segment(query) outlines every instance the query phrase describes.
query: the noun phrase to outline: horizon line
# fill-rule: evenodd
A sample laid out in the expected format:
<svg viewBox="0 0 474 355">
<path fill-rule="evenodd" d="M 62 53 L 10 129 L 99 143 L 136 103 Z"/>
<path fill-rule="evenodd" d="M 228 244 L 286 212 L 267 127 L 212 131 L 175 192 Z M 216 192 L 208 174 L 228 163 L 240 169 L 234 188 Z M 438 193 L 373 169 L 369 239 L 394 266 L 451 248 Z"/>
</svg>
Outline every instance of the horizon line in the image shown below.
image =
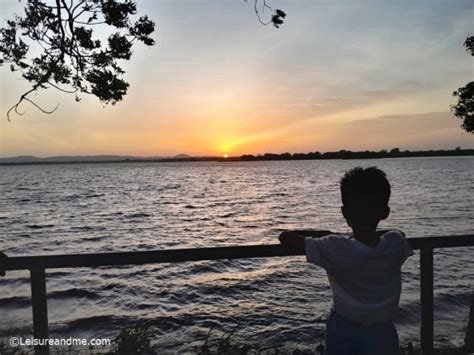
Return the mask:
<svg viewBox="0 0 474 355">
<path fill-rule="evenodd" d="M 8 159 L 23 158 L 48 159 L 63 158 L 104 158 L 108 157 L 140 159 L 153 159 L 206 158 L 237 158 L 245 156 L 254 156 L 256 157 L 268 154 L 275 155 L 281 155 L 288 154 L 292 155 L 299 154 L 325 154 L 346 152 L 353 153 L 364 153 L 368 152 L 373 153 L 378 153 L 389 152 L 397 150 L 400 152 L 427 152 L 440 151 L 473 150 L 474 147 L 465 148 L 458 146 L 451 148 L 434 148 L 412 149 L 403 149 L 398 147 L 388 148 L 390 149 L 385 148 L 377 150 L 353 150 L 343 149 L 327 151 L 321 151 L 317 150 L 304 152 L 298 151 L 285 151 L 280 153 L 268 152 L 261 153 L 227 154 L 202 154 L 194 155 L 183 153 L 168 155 L 162 155 L 158 154 L 154 155 L 143 155 L 103 153 L 93 154 L 71 154 L 57 155 L 39 156 L 31 154 L 24 154 L 5 156 L 0 156 L 0 160 Z"/>
</svg>

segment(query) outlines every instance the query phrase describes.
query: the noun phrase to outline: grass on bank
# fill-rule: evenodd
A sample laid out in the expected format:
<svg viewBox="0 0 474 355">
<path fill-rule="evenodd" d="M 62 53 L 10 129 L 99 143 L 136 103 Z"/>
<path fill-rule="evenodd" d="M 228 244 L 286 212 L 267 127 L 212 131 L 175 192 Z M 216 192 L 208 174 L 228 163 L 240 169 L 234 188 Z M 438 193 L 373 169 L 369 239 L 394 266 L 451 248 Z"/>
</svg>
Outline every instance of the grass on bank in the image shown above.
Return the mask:
<svg viewBox="0 0 474 355">
<path fill-rule="evenodd" d="M 91 347 L 87 350 L 70 348 L 51 349 L 51 355 L 58 354 L 72 355 L 93 354 L 126 355 L 141 354 L 145 355 L 152 354 L 159 354 L 159 351 L 153 349 L 151 345 L 151 335 L 150 325 L 146 322 L 140 322 L 123 328 L 119 334 L 112 342 L 112 347 L 108 349 Z M 247 345 L 238 345 L 230 340 L 239 326 L 237 325 L 230 331 L 216 338 L 211 336 L 214 328 L 211 328 L 207 334 L 200 349 L 195 353 L 201 355 L 298 355 L 323 354 L 324 345 L 317 346 L 313 351 L 289 350 L 281 350 L 277 348 L 266 347 L 258 348 Z M 0 355 L 28 355 L 32 353 L 31 350 L 27 351 L 23 350 L 18 346 L 13 348 L 4 342 L 0 342 Z M 434 355 L 457 355 L 474 353 L 468 351 L 464 347 L 452 348 L 435 349 Z M 421 354 L 420 350 L 414 347 L 409 342 L 408 346 L 401 348 L 400 355 L 416 355 Z"/>
</svg>

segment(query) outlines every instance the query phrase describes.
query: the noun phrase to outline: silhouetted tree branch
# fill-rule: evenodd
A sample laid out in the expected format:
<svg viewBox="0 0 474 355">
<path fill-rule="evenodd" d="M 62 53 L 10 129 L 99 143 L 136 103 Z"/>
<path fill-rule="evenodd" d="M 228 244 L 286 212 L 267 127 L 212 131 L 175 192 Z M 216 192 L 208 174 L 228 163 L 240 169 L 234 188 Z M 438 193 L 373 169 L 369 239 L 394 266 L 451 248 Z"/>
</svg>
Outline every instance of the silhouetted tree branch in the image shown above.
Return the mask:
<svg viewBox="0 0 474 355">
<path fill-rule="evenodd" d="M 471 56 L 474 56 L 474 36 L 468 36 L 465 41 L 464 44 L 465 48 L 466 46 L 466 51 L 471 53 Z"/>
<path fill-rule="evenodd" d="M 21 116 L 26 112 L 20 110 L 20 106 L 25 100 L 44 113 L 53 113 L 59 105 L 51 109 L 45 109 L 31 99 L 30 95 L 38 90 L 52 88 L 62 92 L 75 94 L 76 101 L 81 101 L 80 94 L 93 94 L 102 102 L 114 104 L 124 98 L 130 84 L 123 79 L 124 72 L 119 60 L 130 60 L 132 53 L 132 46 L 137 40 L 151 47 L 155 42 L 150 36 L 154 30 L 155 24 L 146 16 L 139 17 L 135 22 L 130 18 L 137 13 L 136 2 L 132 0 L 26 0 L 24 16 L 15 16 L 13 20 L 9 20 L 6 27 L 0 29 L 0 65 L 9 64 L 12 72 L 18 71 L 32 85 L 31 89 L 22 94 L 17 101 L 7 112 L 8 121 L 12 111 Z M 286 14 L 279 9 L 273 10 L 265 0 L 254 0 L 254 9 L 261 24 L 266 25 L 271 23 L 277 28 L 282 24 Z M 97 27 L 109 34 L 107 38 L 102 38 L 95 36 Z M 268 21 L 263 20 L 263 16 L 269 16 Z"/>
<path fill-rule="evenodd" d="M 262 25 L 267 25 L 272 23 L 277 29 L 282 23 L 283 25 L 283 21 L 286 16 L 286 13 L 279 9 L 273 9 L 267 4 L 266 0 L 254 0 L 254 10 L 259 20 Z M 265 21 L 263 17 L 267 11 L 270 14 L 266 17 L 269 17 L 269 19 Z"/>
<path fill-rule="evenodd" d="M 463 124 L 461 126 L 464 130 L 470 133 L 474 133 L 474 82 L 470 81 L 466 86 L 462 87 L 457 90 L 453 92 L 453 96 L 458 97 L 458 102 L 450 107 L 455 116 L 463 120 Z M 467 52 L 470 52 L 471 56 L 474 56 L 474 36 L 468 36 L 464 44 Z"/>
<path fill-rule="evenodd" d="M 101 102 L 114 104 L 123 98 L 129 85 L 122 77 L 124 73 L 118 60 L 129 60 L 133 43 L 137 40 L 151 47 L 155 42 L 150 36 L 154 29 L 154 22 L 144 15 L 134 21 L 130 18 L 137 13 L 136 4 L 133 0 L 56 0 L 49 2 L 38 0 L 27 0 L 25 6 L 25 16 L 17 16 L 7 22 L 7 26 L 0 29 L 0 64 L 10 64 L 10 70 L 21 72 L 22 77 L 32 84 L 32 88 L 20 96 L 19 100 L 7 111 L 8 120 L 12 111 L 20 115 L 25 114 L 18 109 L 24 101 L 31 103 L 43 113 L 53 113 L 59 105 L 52 109 L 44 109 L 30 98 L 30 94 L 40 89 L 52 88 L 69 93 L 75 93 L 77 102 L 80 98 L 79 93 L 92 94 L 98 97 Z M 97 38 L 93 36 L 93 28 L 101 25 L 112 32 L 107 38 Z"/>
</svg>

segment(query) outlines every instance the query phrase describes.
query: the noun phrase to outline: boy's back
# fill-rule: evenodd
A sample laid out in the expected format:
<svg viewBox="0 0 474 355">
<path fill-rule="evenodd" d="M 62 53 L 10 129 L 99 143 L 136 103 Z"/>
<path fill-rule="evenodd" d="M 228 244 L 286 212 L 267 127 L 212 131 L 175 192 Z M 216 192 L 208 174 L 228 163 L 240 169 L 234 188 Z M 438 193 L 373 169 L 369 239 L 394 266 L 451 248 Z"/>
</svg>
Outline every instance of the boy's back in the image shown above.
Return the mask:
<svg viewBox="0 0 474 355">
<path fill-rule="evenodd" d="M 397 308 L 401 290 L 401 274 L 400 269 L 405 260 L 413 253 L 402 232 L 398 231 L 389 231 L 382 235 L 379 242 L 376 246 L 369 246 L 354 239 L 339 235 L 331 235 L 321 238 L 306 237 L 305 242 L 306 257 L 308 261 L 322 267 L 326 270 L 331 287 L 333 291 L 334 311 L 339 314 L 353 321 L 366 325 L 393 320 Z"/>
</svg>

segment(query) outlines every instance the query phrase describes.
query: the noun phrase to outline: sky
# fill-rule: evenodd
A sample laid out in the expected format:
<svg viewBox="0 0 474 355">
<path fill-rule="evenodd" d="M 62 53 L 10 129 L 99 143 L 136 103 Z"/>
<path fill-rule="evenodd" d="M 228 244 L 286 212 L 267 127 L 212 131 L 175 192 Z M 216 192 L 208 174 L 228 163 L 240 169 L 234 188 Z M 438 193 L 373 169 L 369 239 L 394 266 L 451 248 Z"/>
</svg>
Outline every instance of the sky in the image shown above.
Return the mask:
<svg viewBox="0 0 474 355">
<path fill-rule="evenodd" d="M 183 153 L 191 155 L 231 155 L 317 151 L 403 149 L 435 149 L 474 148 L 474 135 L 466 133 L 460 128 L 461 120 L 453 117 L 448 108 L 456 101 L 451 92 L 474 79 L 474 61 L 462 45 L 468 34 L 474 34 L 474 2 L 461 0 L 443 1 L 328 0 L 266 1 L 274 8 L 280 8 L 288 14 L 285 23 L 278 29 L 260 24 L 253 10 L 253 0 L 171 0 L 167 1 L 137 0 L 138 13 L 147 15 L 156 22 L 155 46 L 134 45 L 132 60 L 123 64 L 130 87 L 125 99 L 115 105 L 104 105 L 94 96 L 83 96 L 82 102 L 76 103 L 73 96 L 49 89 L 32 97 L 47 108 L 61 104 L 54 114 L 44 115 L 26 102 L 21 108 L 27 111 L 23 116 L 13 116 L 7 121 L 6 112 L 29 87 L 28 83 L 6 66 L 0 67 L 0 156 L 33 155 L 38 156 L 111 154 L 145 156 L 170 156 Z M 22 3 L 15 0 L 1 0 L 1 26 L 15 13 L 22 13 Z"/>
</svg>

